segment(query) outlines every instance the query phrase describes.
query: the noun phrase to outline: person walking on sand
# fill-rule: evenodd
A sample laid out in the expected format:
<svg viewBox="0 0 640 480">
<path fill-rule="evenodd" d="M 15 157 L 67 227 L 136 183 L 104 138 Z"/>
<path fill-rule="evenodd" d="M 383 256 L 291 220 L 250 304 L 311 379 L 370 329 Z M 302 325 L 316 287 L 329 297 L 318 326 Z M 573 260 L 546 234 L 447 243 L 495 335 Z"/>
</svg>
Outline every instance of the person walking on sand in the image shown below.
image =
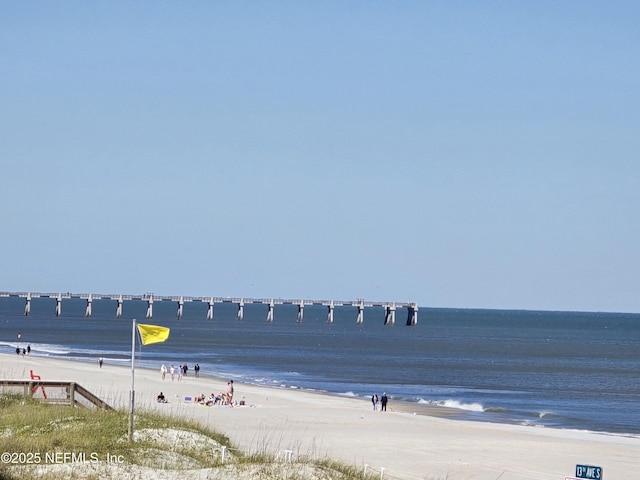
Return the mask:
<svg viewBox="0 0 640 480">
<path fill-rule="evenodd" d="M 374 411 L 377 410 L 378 397 L 377 393 L 374 393 L 371 398 L 372 403 L 373 405 L 373 409 Z"/>
<path fill-rule="evenodd" d="M 103 359 L 101 356 L 98 361 L 99 365 L 99 368 L 102 368 L 103 364 Z"/>
<path fill-rule="evenodd" d="M 194 367 L 195 376 L 198 377 L 199 377 L 199 375 L 200 367 L 198 363 L 196 363 Z"/>
<path fill-rule="evenodd" d="M 381 398 L 381 411 L 386 411 L 387 409 L 388 398 L 386 392 L 383 392 L 383 394 Z"/>
<path fill-rule="evenodd" d="M 171 365 L 169 372 L 170 374 L 171 380 L 173 381 L 175 380 L 175 376 L 176 370 L 174 365 Z"/>
<path fill-rule="evenodd" d="M 161 379 L 164 380 L 165 380 L 167 371 L 167 368 L 165 364 L 162 364 L 161 369 Z"/>
</svg>

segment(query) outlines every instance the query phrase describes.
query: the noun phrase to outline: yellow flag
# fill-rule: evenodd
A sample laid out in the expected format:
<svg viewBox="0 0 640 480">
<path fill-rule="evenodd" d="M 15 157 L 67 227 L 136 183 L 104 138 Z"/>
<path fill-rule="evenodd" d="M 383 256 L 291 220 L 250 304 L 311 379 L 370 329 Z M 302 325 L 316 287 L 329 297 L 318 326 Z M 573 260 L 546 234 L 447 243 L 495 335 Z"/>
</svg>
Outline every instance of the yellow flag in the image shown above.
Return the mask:
<svg viewBox="0 0 640 480">
<path fill-rule="evenodd" d="M 170 329 L 165 327 L 153 325 L 138 324 L 137 327 L 139 331 L 142 341 L 143 345 L 162 342 L 166 341 L 169 337 Z"/>
</svg>

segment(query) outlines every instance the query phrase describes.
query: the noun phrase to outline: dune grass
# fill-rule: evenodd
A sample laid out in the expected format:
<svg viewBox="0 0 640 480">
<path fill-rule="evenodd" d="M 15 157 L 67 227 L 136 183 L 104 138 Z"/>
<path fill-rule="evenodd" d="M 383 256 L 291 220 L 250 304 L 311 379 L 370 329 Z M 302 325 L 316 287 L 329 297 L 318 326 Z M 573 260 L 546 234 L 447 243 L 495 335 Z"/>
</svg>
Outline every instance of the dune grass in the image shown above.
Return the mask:
<svg viewBox="0 0 640 480">
<path fill-rule="evenodd" d="M 147 478 L 185 478 L 180 472 L 218 469 L 218 478 L 317 479 L 364 480 L 374 478 L 357 468 L 326 459 L 318 460 L 299 458 L 294 461 L 298 468 L 293 468 L 291 463 L 286 464 L 266 452 L 246 454 L 238 450 L 225 435 L 210 430 L 195 422 L 178 418 L 172 418 L 149 412 L 136 413 L 136 437 L 133 443 L 128 442 L 128 412 L 98 410 L 58 405 L 49 405 L 17 395 L 0 394 L 0 454 L 4 455 L 0 467 L 0 480 L 20 480 L 24 478 L 46 478 L 52 480 L 72 478 L 121 478 L 123 471 L 146 471 Z M 112 471 L 108 468 L 92 472 L 84 467 L 83 463 L 93 463 L 108 467 L 112 458 L 119 468 Z M 72 469 L 62 470 L 50 467 L 60 463 Z M 162 470 L 162 476 L 149 475 L 150 471 Z M 144 478 L 143 473 L 131 474 L 128 478 Z"/>
</svg>

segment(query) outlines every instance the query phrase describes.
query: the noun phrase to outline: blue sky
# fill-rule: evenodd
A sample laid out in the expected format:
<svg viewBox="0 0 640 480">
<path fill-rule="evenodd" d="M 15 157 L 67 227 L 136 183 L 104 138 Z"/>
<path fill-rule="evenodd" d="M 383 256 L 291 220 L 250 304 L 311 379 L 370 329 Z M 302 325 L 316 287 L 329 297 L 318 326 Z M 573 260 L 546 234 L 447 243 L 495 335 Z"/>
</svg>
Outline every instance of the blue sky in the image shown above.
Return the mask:
<svg viewBox="0 0 640 480">
<path fill-rule="evenodd" d="M 172 295 L 416 301 L 420 306 L 640 312 L 640 34 L 636 2 L 405 2 L 387 1 L 305 2 L 0 2 L 0 118 L 2 291 L 156 294 Z"/>
</svg>

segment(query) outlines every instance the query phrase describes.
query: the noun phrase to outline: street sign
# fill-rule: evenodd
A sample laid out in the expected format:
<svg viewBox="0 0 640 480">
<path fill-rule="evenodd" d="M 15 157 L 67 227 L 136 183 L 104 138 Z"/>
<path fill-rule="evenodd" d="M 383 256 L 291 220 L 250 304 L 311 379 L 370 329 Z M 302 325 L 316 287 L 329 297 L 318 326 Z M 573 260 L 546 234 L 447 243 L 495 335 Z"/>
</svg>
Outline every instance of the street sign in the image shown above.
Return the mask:
<svg viewBox="0 0 640 480">
<path fill-rule="evenodd" d="M 576 467 L 576 471 L 575 476 L 580 479 L 597 480 L 602 480 L 602 468 L 598 466 L 581 465 L 577 464 Z"/>
</svg>

